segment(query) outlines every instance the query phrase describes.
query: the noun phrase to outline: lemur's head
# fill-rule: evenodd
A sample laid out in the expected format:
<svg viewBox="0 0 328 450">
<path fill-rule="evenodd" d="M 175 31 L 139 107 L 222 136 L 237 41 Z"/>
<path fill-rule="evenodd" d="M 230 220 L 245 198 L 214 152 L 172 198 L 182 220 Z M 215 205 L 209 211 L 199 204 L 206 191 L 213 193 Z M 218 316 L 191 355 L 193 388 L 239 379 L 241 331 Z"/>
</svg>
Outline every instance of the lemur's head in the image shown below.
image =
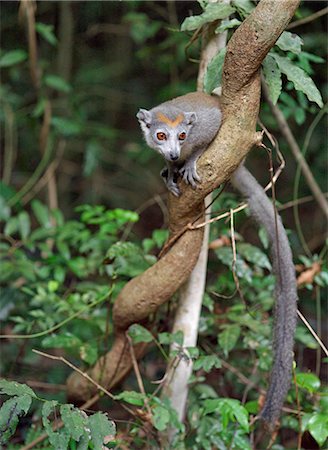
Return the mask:
<svg viewBox="0 0 328 450">
<path fill-rule="evenodd" d="M 197 119 L 195 112 L 183 112 L 175 108 L 170 108 L 164 114 L 156 109 L 149 111 L 141 108 L 137 114 L 140 125 L 145 137 L 146 141 L 149 146 L 157 151 L 168 161 L 175 161 L 179 160 L 181 153 L 181 149 L 184 143 L 185 143 L 192 128 Z"/>
</svg>

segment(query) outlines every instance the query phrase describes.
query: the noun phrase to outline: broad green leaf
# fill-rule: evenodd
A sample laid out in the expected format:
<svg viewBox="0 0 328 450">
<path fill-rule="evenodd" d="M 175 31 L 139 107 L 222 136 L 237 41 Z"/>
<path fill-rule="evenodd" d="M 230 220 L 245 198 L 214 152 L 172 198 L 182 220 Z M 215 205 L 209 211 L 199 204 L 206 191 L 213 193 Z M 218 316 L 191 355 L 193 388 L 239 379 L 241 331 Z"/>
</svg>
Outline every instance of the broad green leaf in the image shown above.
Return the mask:
<svg viewBox="0 0 328 450">
<path fill-rule="evenodd" d="M 303 42 L 301 38 L 296 34 L 286 31 L 284 31 L 277 41 L 275 45 L 277 45 L 281 50 L 286 51 L 290 51 L 296 54 L 298 54 L 301 52 L 301 48 L 303 44 Z"/>
<path fill-rule="evenodd" d="M 315 375 L 311 373 L 298 373 L 296 376 L 297 385 L 307 390 L 311 393 L 317 392 L 320 387 L 320 383 L 321 385 L 319 378 Z"/>
<path fill-rule="evenodd" d="M 12 396 L 12 395 L 21 396 L 28 395 L 34 398 L 38 398 L 34 392 L 30 387 L 25 384 L 21 384 L 17 382 L 13 381 L 8 381 L 4 379 L 0 379 L 0 394 L 6 394 Z"/>
<path fill-rule="evenodd" d="M 157 247 L 160 248 L 161 248 L 167 239 L 168 237 L 168 230 L 162 230 L 158 229 L 160 230 L 155 230 L 152 234 L 152 238 L 155 242 Z"/>
<path fill-rule="evenodd" d="M 269 260 L 266 254 L 264 253 L 257 247 L 247 243 L 240 243 L 238 244 L 237 245 L 237 252 L 238 252 L 242 255 L 245 260 L 252 263 L 256 266 L 268 269 L 269 270 L 271 269 L 271 265 Z"/>
<path fill-rule="evenodd" d="M 57 401 L 46 401 L 42 408 L 42 422 L 45 429 L 48 435 L 50 443 L 54 449 L 59 450 L 67 450 L 68 444 L 70 438 L 70 434 L 66 428 L 64 428 L 59 431 L 53 431 L 51 422 L 49 421 L 48 416 L 55 411 L 54 410 L 57 405 Z"/>
<path fill-rule="evenodd" d="M 77 408 L 70 404 L 61 405 L 60 410 L 62 421 L 64 422 L 65 426 L 70 432 L 72 437 L 75 441 L 79 441 L 79 440 L 84 433 L 84 429 L 87 423 L 87 418 L 83 416 L 82 412 Z"/>
<path fill-rule="evenodd" d="M 218 368 L 222 367 L 221 366 L 221 362 L 219 358 L 215 355 L 204 355 L 206 356 L 201 356 L 195 361 L 193 366 L 194 370 L 198 370 L 202 368 L 207 373 L 211 371 L 213 367 Z"/>
<path fill-rule="evenodd" d="M 20 416 L 25 415 L 28 411 L 30 407 L 32 399 L 30 395 L 22 395 L 17 397 L 13 397 L 3 403 L 0 409 L 0 444 L 2 445 L 7 443 L 9 439 L 14 433 L 16 429 Z"/>
<path fill-rule="evenodd" d="M 270 55 L 271 54 L 267 55 L 262 64 L 263 68 L 263 73 L 265 81 L 269 91 L 269 95 L 271 100 L 272 100 L 273 104 L 276 104 L 281 92 L 282 88 L 281 71 L 280 71 L 274 58 Z"/>
<path fill-rule="evenodd" d="M 13 50 L 8 52 L 4 54 L 0 57 L 0 67 L 9 67 L 13 65 L 17 64 L 26 60 L 28 56 L 27 52 L 25 50 L 17 49 L 18 50 Z"/>
<path fill-rule="evenodd" d="M 4 234 L 8 236 L 15 234 L 17 232 L 19 224 L 18 219 L 18 218 L 14 216 L 15 217 L 10 217 L 7 222 L 4 229 Z"/>
<path fill-rule="evenodd" d="M 164 431 L 167 427 L 167 426 L 170 422 L 170 412 L 165 408 L 161 406 L 157 406 L 151 411 L 153 412 L 152 421 L 155 428 L 159 431 Z"/>
<path fill-rule="evenodd" d="M 251 0 L 233 0 L 232 3 L 232 4 L 242 16 L 242 17 L 246 17 L 247 16 L 252 12 L 255 7 Z"/>
<path fill-rule="evenodd" d="M 54 33 L 54 26 L 38 22 L 35 26 L 37 32 L 49 43 L 55 47 L 58 41 Z"/>
<path fill-rule="evenodd" d="M 57 132 L 67 137 L 76 136 L 80 134 L 84 131 L 84 127 L 78 122 L 74 121 L 74 120 L 62 117 L 52 117 L 51 122 L 52 126 L 53 125 Z"/>
<path fill-rule="evenodd" d="M 144 342 L 148 343 L 152 341 L 154 339 L 152 334 L 145 328 L 138 324 L 134 324 L 129 327 L 128 332 L 128 333 L 132 340 L 134 344 L 141 343 L 139 342 Z"/>
<path fill-rule="evenodd" d="M 21 211 L 18 216 L 18 227 L 20 235 L 22 240 L 25 240 L 28 236 L 30 233 L 31 228 L 30 219 L 28 213 L 25 211 Z"/>
<path fill-rule="evenodd" d="M 307 428 L 315 440 L 316 440 L 320 447 L 324 445 L 328 437 L 328 414 L 319 413 L 313 413 L 312 418 L 311 416 L 307 424 Z"/>
<path fill-rule="evenodd" d="M 88 342 L 80 346 L 79 350 L 79 354 L 82 360 L 86 362 L 87 364 L 92 365 L 97 361 L 98 357 L 98 347 L 96 343 L 92 342 Z"/>
<path fill-rule="evenodd" d="M 204 87 L 206 93 L 210 93 L 216 88 L 221 85 L 222 71 L 225 57 L 226 53 L 226 48 L 222 48 L 219 52 L 210 62 L 207 67 L 204 79 Z"/>
<path fill-rule="evenodd" d="M 94 450 L 103 450 L 104 446 L 103 447 L 104 441 L 107 443 L 114 440 L 115 435 L 116 431 L 114 422 L 110 421 L 106 415 L 102 412 L 98 412 L 89 417 L 89 425 L 91 436 L 91 440 L 94 446 Z"/>
<path fill-rule="evenodd" d="M 227 4 L 221 3 L 210 3 L 205 7 L 205 11 L 201 15 L 188 17 L 185 19 L 181 26 L 181 31 L 191 31 L 196 29 L 204 25 L 204 24 L 212 22 L 219 19 L 223 19 L 227 17 L 231 14 L 235 12 L 235 8 Z"/>
<path fill-rule="evenodd" d="M 69 83 L 67 81 L 60 77 L 56 75 L 47 75 L 44 77 L 44 81 L 47 86 L 59 91 L 66 93 L 68 93 L 71 91 L 71 87 Z"/>
<path fill-rule="evenodd" d="M 204 414 L 209 414 L 213 412 L 219 412 L 222 417 L 222 422 L 225 429 L 230 421 L 237 421 L 245 431 L 249 431 L 248 412 L 243 405 L 242 407 L 239 400 L 222 398 L 220 399 L 208 399 L 204 401 Z"/>
<path fill-rule="evenodd" d="M 82 341 L 76 336 L 73 334 L 69 332 L 65 332 L 57 335 L 52 335 L 45 337 L 42 341 L 42 347 L 45 348 L 60 348 L 73 349 L 78 347 L 82 345 Z"/>
<path fill-rule="evenodd" d="M 114 397 L 117 400 L 122 400 L 128 403 L 132 404 L 136 406 L 143 406 L 144 404 L 145 395 L 134 391 L 124 391 Z"/>
<path fill-rule="evenodd" d="M 42 203 L 38 200 L 34 200 L 31 202 L 31 206 L 34 214 L 39 224 L 45 228 L 50 228 L 51 226 L 50 216 L 48 208 Z"/>
<path fill-rule="evenodd" d="M 296 66 L 290 59 L 286 57 L 282 57 L 274 53 L 270 53 L 275 59 L 278 65 L 281 72 L 285 74 L 289 80 L 293 82 L 296 90 L 302 91 L 308 98 L 308 99 L 317 103 L 319 107 L 323 107 L 323 103 L 321 95 L 319 91 L 315 85 L 312 79 L 307 75 L 305 71 Z"/>
<path fill-rule="evenodd" d="M 234 325 L 229 325 L 221 332 L 220 333 L 218 337 L 218 341 L 220 346 L 224 352 L 225 356 L 228 356 L 229 352 L 234 348 L 237 342 L 240 335 L 240 326 L 233 324 Z"/>
<path fill-rule="evenodd" d="M 231 19 L 228 19 L 222 20 L 221 24 L 216 28 L 215 32 L 216 34 L 221 33 L 228 29 L 234 28 L 240 25 L 241 23 L 242 22 L 235 18 Z"/>
</svg>

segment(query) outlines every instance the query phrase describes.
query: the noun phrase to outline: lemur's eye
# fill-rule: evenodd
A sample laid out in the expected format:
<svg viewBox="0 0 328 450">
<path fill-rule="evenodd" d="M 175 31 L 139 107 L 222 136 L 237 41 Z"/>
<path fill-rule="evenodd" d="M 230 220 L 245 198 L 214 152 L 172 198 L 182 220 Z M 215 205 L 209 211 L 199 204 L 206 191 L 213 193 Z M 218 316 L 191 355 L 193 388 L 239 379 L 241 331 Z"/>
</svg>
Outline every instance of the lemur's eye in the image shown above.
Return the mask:
<svg viewBox="0 0 328 450">
<path fill-rule="evenodd" d="M 180 133 L 178 137 L 180 141 L 181 140 L 185 140 L 186 136 L 186 134 L 187 133 L 183 132 L 181 133 Z"/>
<path fill-rule="evenodd" d="M 158 132 L 156 135 L 158 140 L 162 141 L 167 139 L 167 137 L 165 133 L 163 132 Z"/>
</svg>

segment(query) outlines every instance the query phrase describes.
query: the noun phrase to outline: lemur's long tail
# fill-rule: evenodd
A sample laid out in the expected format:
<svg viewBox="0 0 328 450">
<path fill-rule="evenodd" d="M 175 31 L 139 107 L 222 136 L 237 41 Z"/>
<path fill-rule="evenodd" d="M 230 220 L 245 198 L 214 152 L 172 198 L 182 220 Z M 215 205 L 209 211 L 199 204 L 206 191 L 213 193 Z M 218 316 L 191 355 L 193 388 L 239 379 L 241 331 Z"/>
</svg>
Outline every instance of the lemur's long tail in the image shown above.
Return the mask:
<svg viewBox="0 0 328 450">
<path fill-rule="evenodd" d="M 275 293 L 276 302 L 275 309 L 275 320 L 273 337 L 274 359 L 270 383 L 267 393 L 265 403 L 260 415 L 269 428 L 273 429 L 280 415 L 284 400 L 290 386 L 293 358 L 294 335 L 297 321 L 297 289 L 295 273 L 291 249 L 280 216 L 277 216 L 277 226 L 275 222 L 275 214 L 273 206 L 262 188 L 257 181 L 242 164 L 233 175 L 231 181 L 234 187 L 247 198 L 251 213 L 257 223 L 266 229 L 271 243 L 271 253 L 273 272 L 276 278 Z"/>
</svg>

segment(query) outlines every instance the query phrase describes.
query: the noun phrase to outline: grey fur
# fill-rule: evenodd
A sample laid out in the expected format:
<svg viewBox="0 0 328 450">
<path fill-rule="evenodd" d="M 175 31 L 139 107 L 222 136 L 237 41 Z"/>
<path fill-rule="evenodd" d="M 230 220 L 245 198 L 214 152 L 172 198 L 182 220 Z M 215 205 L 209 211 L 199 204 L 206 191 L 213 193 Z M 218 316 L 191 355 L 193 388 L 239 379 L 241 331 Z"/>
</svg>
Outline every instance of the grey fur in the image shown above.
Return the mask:
<svg viewBox="0 0 328 450">
<path fill-rule="evenodd" d="M 270 382 L 264 406 L 261 412 L 260 416 L 272 430 L 275 427 L 283 405 L 284 400 L 290 387 L 293 359 L 294 336 L 297 319 L 297 287 L 293 259 L 288 239 L 280 217 L 277 217 L 277 231 L 275 224 L 274 208 L 263 189 L 246 168 L 242 165 L 236 170 L 231 179 L 233 186 L 237 189 L 247 198 L 252 215 L 258 223 L 264 227 L 268 233 L 271 245 L 271 253 L 273 265 L 273 272 L 276 277 L 275 296 L 276 300 L 275 311 L 275 319 L 273 339 L 274 359 Z"/>
<path fill-rule="evenodd" d="M 176 180 L 178 172 L 187 184 L 191 184 L 193 188 L 196 188 L 196 183 L 201 181 L 197 171 L 196 163 L 200 155 L 204 152 L 216 135 L 221 125 L 222 117 L 218 97 L 196 92 L 187 94 L 161 104 L 148 111 L 144 109 L 140 109 L 137 116 L 146 141 L 148 145 L 162 155 L 166 161 L 167 167 L 166 177 L 163 177 L 168 188 L 174 195 L 179 196 L 180 192 Z M 159 114 L 163 115 L 173 123 L 176 119 L 180 117 L 181 122 L 172 126 L 166 121 L 161 120 Z M 159 141 L 156 136 L 159 132 L 165 133 L 167 137 L 167 141 Z M 184 141 L 179 140 L 178 135 L 183 132 L 187 134 Z"/>
</svg>

